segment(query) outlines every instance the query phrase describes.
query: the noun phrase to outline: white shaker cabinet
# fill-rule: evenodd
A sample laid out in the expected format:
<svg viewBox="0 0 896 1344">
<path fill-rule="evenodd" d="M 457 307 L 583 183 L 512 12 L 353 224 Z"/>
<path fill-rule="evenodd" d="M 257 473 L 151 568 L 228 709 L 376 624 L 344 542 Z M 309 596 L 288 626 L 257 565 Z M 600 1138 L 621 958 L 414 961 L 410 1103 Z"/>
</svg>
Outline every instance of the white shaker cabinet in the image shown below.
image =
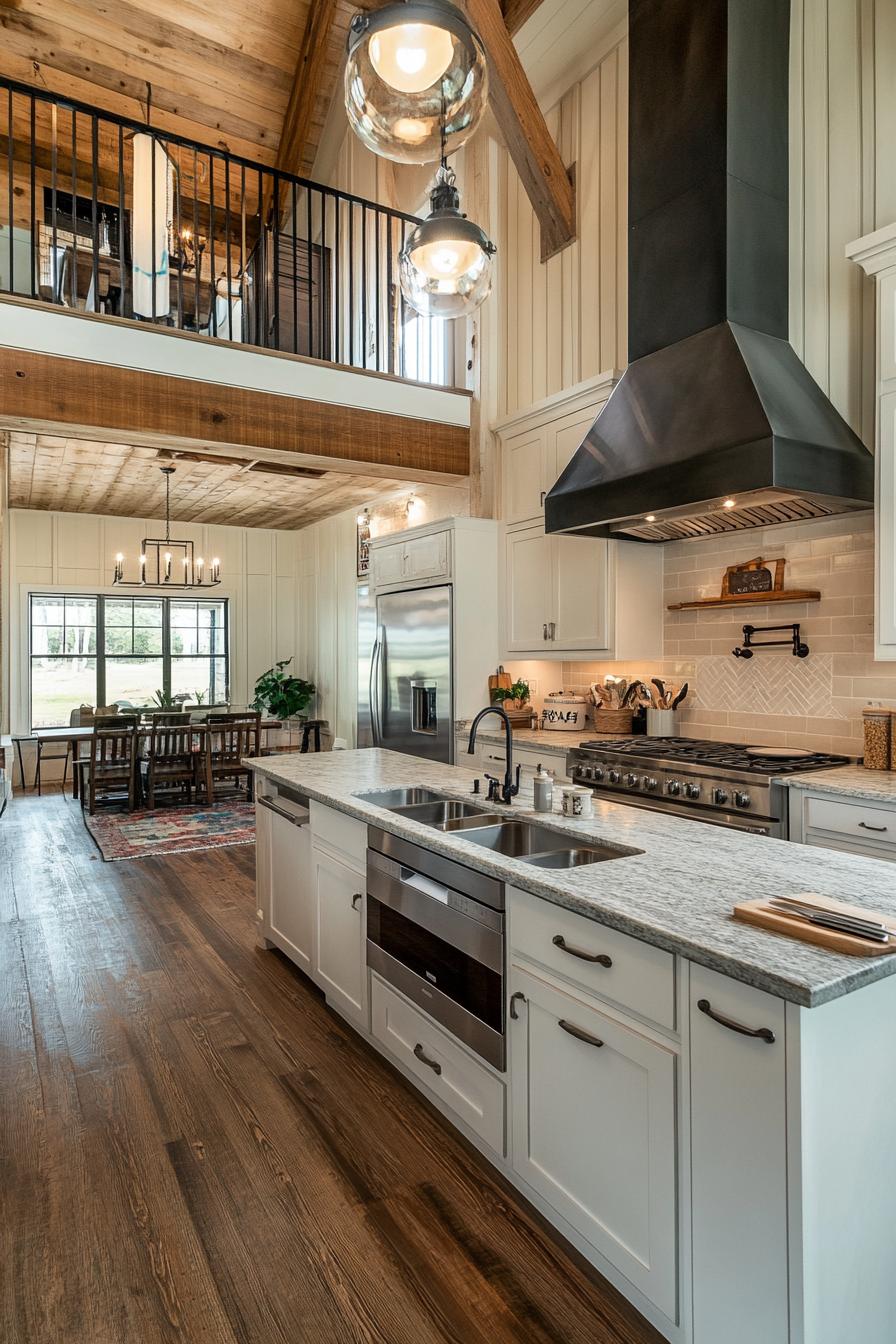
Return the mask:
<svg viewBox="0 0 896 1344">
<path fill-rule="evenodd" d="M 310 816 L 307 808 L 291 798 L 271 792 L 258 796 L 256 804 L 256 857 L 259 933 L 262 939 L 279 947 L 307 974 L 312 974 L 314 963 Z"/>
<path fill-rule="evenodd" d="M 365 874 L 315 844 L 312 853 L 315 931 L 317 958 L 314 978 L 332 1004 L 347 1018 L 366 1027 L 367 980 L 365 946 Z"/>
<path fill-rule="evenodd" d="M 602 1011 L 594 1001 L 566 991 L 514 965 L 510 985 L 512 1020 L 508 1023 L 512 1097 L 513 1171 L 669 1318 L 675 1320 L 677 1296 L 676 1107 L 676 1052 Z"/>
<path fill-rule="evenodd" d="M 788 1309 L 788 1217 L 785 1018 L 783 1001 L 699 966 L 692 966 L 690 1002 L 691 1157 L 693 1214 L 694 1344 L 789 1344 Z M 770 1032 L 774 1040 L 741 1032 Z"/>
<path fill-rule="evenodd" d="M 876 293 L 876 356 L 875 371 L 876 419 L 875 504 L 876 548 L 875 654 L 877 660 L 896 660 L 896 224 L 892 224 L 847 245 L 846 254 L 874 278 Z"/>
</svg>

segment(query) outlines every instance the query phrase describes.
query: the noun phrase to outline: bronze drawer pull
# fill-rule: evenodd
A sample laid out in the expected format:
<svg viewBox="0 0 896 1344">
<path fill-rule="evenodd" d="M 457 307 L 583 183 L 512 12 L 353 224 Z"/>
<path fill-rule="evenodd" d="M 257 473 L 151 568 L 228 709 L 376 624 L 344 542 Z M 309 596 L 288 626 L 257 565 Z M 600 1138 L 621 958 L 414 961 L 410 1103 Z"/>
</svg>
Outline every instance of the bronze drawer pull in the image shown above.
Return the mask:
<svg viewBox="0 0 896 1344">
<path fill-rule="evenodd" d="M 426 1056 L 423 1045 L 417 1042 L 413 1050 L 415 1057 L 434 1071 L 437 1075 L 441 1075 L 442 1071 L 442 1066 L 436 1061 Z"/>
<path fill-rule="evenodd" d="M 888 826 L 880 826 L 872 825 L 863 821 L 858 823 L 859 827 L 870 831 L 883 833 L 888 830 Z"/>
<path fill-rule="evenodd" d="M 602 1040 L 592 1035 L 580 1028 L 560 1018 L 558 1025 L 566 1032 L 577 1039 L 585 1043 L 598 1048 L 602 1048 L 604 1044 Z"/>
<path fill-rule="evenodd" d="M 517 991 L 512 994 L 509 1003 L 509 1014 L 512 1019 L 518 1020 L 519 1016 L 517 1009 L 517 1002 L 526 1003 L 526 996 L 521 992 Z"/>
<path fill-rule="evenodd" d="M 710 1002 L 706 999 L 702 999 L 697 1002 L 697 1009 L 717 1023 L 737 1033 L 749 1037 L 762 1039 L 769 1044 L 773 1044 L 776 1038 L 774 1033 L 770 1028 L 764 1027 L 754 1029 L 743 1025 L 716 1012 L 712 1009 Z"/>
<path fill-rule="evenodd" d="M 360 903 L 363 899 L 363 893 L 355 893 L 352 897 L 352 905 L 354 909 L 358 909 Z"/>
<path fill-rule="evenodd" d="M 553 944 L 570 955 L 582 960 L 592 963 L 596 963 L 609 969 L 612 965 L 611 957 L 606 954 L 592 954 L 583 950 L 572 947 L 567 944 L 563 935 L 557 933 L 552 940 Z"/>
</svg>

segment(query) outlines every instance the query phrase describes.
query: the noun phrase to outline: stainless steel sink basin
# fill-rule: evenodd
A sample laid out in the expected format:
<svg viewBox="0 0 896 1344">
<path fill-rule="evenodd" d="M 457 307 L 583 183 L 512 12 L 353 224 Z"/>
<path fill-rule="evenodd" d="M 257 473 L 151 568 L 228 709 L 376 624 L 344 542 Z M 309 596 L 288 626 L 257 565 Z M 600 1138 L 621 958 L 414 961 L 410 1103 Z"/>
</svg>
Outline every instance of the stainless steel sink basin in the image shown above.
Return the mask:
<svg viewBox="0 0 896 1344">
<path fill-rule="evenodd" d="M 634 849 L 629 850 L 607 846 L 598 847 L 573 848 L 529 856 L 524 860 L 534 866 L 552 869 L 567 869 L 623 857 L 642 852 Z"/>
<path fill-rule="evenodd" d="M 539 825 L 520 821 L 503 821 L 496 825 L 478 826 L 473 822 L 464 827 L 463 838 L 498 853 L 544 868 L 566 869 L 643 853 L 639 850 L 596 843 L 581 845 L 573 838 Z"/>
<path fill-rule="evenodd" d="M 425 787 L 411 787 L 409 788 L 396 788 L 360 794 L 358 796 L 369 802 L 386 809 L 403 808 L 417 805 L 442 801 L 442 795 Z"/>
<path fill-rule="evenodd" d="M 497 820 L 494 814 L 489 814 L 481 807 L 460 800 L 442 799 L 441 800 L 397 807 L 390 807 L 389 810 L 399 812 L 404 816 L 434 827 L 442 828 L 451 823 L 470 818 L 481 822 L 484 817 Z"/>
</svg>

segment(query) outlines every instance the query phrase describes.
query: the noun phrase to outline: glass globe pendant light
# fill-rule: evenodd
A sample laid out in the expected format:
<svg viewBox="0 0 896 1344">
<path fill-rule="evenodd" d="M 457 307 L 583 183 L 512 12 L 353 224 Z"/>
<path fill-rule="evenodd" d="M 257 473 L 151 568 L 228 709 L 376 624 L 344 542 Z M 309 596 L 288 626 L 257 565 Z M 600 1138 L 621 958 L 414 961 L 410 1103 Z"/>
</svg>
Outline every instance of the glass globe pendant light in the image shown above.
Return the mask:
<svg viewBox="0 0 896 1344">
<path fill-rule="evenodd" d="M 408 236 L 399 256 L 399 281 L 404 298 L 413 309 L 424 316 L 449 319 L 469 314 L 481 305 L 491 289 L 493 257 L 497 249 L 483 230 L 461 213 L 455 175 L 443 158 L 431 196 L 431 213 Z"/>
<path fill-rule="evenodd" d="M 409 0 L 386 5 L 382 10 L 357 13 L 350 23 L 345 81 L 345 102 L 349 121 L 356 134 L 375 154 L 400 162 L 425 163 L 439 159 L 443 133 L 450 153 L 459 148 L 476 129 L 487 102 L 488 82 L 484 48 L 460 11 L 445 0 Z"/>
</svg>

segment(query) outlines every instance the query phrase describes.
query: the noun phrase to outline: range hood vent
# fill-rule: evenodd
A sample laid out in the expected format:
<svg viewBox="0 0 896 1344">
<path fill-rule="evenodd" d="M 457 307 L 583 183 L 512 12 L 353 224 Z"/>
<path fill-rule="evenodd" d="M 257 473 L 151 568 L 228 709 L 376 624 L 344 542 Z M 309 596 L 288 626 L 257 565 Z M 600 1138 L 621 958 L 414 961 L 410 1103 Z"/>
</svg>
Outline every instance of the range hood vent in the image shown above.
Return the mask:
<svg viewBox="0 0 896 1344">
<path fill-rule="evenodd" d="M 546 531 L 628 536 L 645 542 L 700 536 L 872 507 L 874 460 L 799 360 L 788 339 L 788 118 L 789 0 L 629 0 L 629 365 L 588 434 L 545 500 Z"/>
</svg>

